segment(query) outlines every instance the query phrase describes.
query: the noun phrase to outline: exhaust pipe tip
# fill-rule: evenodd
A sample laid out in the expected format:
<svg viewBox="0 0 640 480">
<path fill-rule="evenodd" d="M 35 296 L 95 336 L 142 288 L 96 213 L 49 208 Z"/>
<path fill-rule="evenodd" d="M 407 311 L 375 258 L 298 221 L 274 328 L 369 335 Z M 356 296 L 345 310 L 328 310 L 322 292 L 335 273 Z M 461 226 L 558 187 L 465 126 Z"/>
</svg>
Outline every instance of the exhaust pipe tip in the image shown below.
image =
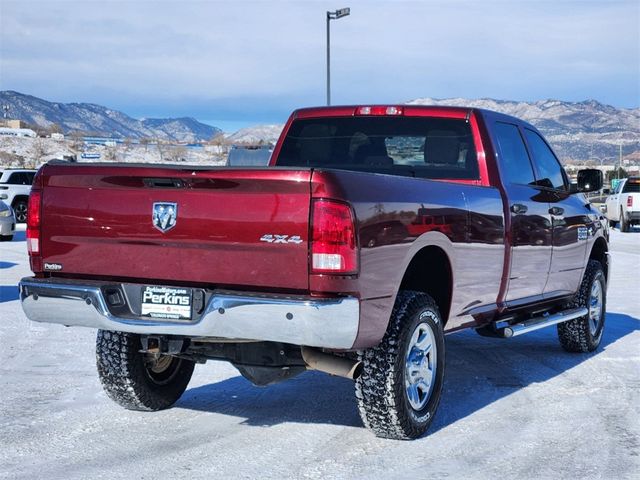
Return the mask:
<svg viewBox="0 0 640 480">
<path fill-rule="evenodd" d="M 358 379 L 361 375 L 364 367 L 363 363 L 361 361 L 357 361 L 354 367 L 352 374 L 351 379 L 354 380 Z"/>
<path fill-rule="evenodd" d="M 355 380 L 362 374 L 363 366 L 362 362 L 353 360 L 346 358 L 328 354 L 316 349 L 305 347 L 301 347 L 301 351 L 302 357 L 308 369 L 320 371 L 333 375 Z"/>
</svg>

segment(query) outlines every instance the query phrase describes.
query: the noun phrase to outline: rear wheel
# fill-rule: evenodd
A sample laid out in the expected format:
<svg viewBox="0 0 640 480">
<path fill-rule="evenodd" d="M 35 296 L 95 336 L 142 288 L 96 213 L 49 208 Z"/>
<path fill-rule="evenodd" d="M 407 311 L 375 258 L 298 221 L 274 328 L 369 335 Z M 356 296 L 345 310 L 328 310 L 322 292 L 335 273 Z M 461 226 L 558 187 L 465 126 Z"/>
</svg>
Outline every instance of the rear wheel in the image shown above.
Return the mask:
<svg viewBox="0 0 640 480">
<path fill-rule="evenodd" d="M 19 199 L 13 203 L 13 208 L 16 220 L 16 223 L 25 223 L 27 219 L 28 204 L 27 200 Z"/>
<path fill-rule="evenodd" d="M 96 346 L 97 367 L 100 380 L 107 395 L 114 401 L 129 410 L 153 411 L 168 408 L 176 402 L 186 389 L 194 369 L 194 362 L 166 355 L 156 356 L 140 352 L 142 347 L 139 334 L 98 330 Z"/>
<path fill-rule="evenodd" d="M 414 439 L 424 434 L 432 421 L 440 399 L 444 375 L 444 340 L 442 323 L 438 307 L 431 297 L 421 292 L 403 291 L 398 294 L 387 332 L 379 345 L 358 353 L 363 365 L 362 373 L 355 383 L 357 403 L 363 423 L 379 437 L 397 439 Z"/>
<path fill-rule="evenodd" d="M 15 235 L 0 235 L 0 241 L 12 241 L 14 236 Z"/>
<path fill-rule="evenodd" d="M 623 232 L 628 232 L 629 230 L 629 225 L 624 216 L 624 214 L 622 210 L 620 212 L 620 231 Z"/>
<path fill-rule="evenodd" d="M 570 321 L 558 324 L 557 330 L 560 342 L 563 348 L 570 352 L 579 352 L 583 353 L 593 351 L 600 345 L 604 329 L 606 309 L 606 281 L 602 265 L 598 261 L 590 260 L 586 269 L 581 286 L 570 307 L 585 307 L 589 309 L 587 315 Z"/>
</svg>

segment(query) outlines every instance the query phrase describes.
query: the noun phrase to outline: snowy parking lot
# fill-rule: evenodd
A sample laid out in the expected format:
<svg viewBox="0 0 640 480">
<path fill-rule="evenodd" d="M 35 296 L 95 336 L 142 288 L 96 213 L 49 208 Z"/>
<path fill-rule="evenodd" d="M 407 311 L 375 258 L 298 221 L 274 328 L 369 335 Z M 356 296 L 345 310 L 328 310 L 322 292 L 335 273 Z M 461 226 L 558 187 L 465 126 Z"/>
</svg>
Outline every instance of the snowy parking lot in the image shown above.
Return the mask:
<svg viewBox="0 0 640 480">
<path fill-rule="evenodd" d="M 605 335 L 600 348 L 592 354 L 567 354 L 560 347 L 554 327 L 509 340 L 483 338 L 470 331 L 448 336 L 446 375 L 442 402 L 428 436 L 412 442 L 380 440 L 363 428 L 354 401 L 352 381 L 309 372 L 290 381 L 265 388 L 254 387 L 228 364 L 212 362 L 197 367 L 189 388 L 173 409 L 155 413 L 128 412 L 107 399 L 95 373 L 94 330 L 28 322 L 20 308 L 16 283 L 29 273 L 24 231 L 17 232 L 14 241 L 0 243 L 0 479 L 52 479 L 343 478 L 571 478 L 640 479 L 640 230 L 628 234 L 612 231 L 613 272 L 609 287 Z"/>
</svg>

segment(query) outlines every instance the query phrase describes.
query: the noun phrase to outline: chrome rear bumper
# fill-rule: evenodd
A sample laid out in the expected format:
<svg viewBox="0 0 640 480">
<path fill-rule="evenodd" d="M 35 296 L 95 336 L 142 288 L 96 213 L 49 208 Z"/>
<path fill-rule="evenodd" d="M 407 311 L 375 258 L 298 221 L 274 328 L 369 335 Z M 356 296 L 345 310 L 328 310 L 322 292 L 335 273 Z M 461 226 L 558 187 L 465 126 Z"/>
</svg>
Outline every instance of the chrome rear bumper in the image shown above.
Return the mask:
<svg viewBox="0 0 640 480">
<path fill-rule="evenodd" d="M 128 316 L 114 315 L 107 302 L 103 288 L 106 284 L 89 281 L 78 282 L 65 279 L 39 279 L 28 277 L 22 279 L 19 285 L 22 307 L 27 317 L 32 321 L 62 324 L 68 326 L 83 326 L 107 330 L 146 334 L 176 335 L 192 337 L 285 342 L 296 345 L 341 349 L 350 349 L 354 343 L 358 332 L 360 308 L 358 299 L 353 297 L 322 299 L 310 297 L 269 295 L 215 291 L 210 295 L 203 313 L 192 321 L 168 321 L 132 315 Z"/>
</svg>

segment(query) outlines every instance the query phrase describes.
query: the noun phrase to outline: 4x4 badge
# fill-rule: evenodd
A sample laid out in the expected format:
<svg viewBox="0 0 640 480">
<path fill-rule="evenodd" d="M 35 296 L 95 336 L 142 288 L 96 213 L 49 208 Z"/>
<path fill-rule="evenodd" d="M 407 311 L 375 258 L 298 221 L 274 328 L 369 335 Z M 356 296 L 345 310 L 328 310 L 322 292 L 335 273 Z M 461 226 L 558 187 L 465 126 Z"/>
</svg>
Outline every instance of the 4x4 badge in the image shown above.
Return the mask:
<svg viewBox="0 0 640 480">
<path fill-rule="evenodd" d="M 157 202 L 153 204 L 152 219 L 153 226 L 164 233 L 172 228 L 176 225 L 178 208 L 176 203 L 168 202 Z"/>
</svg>

